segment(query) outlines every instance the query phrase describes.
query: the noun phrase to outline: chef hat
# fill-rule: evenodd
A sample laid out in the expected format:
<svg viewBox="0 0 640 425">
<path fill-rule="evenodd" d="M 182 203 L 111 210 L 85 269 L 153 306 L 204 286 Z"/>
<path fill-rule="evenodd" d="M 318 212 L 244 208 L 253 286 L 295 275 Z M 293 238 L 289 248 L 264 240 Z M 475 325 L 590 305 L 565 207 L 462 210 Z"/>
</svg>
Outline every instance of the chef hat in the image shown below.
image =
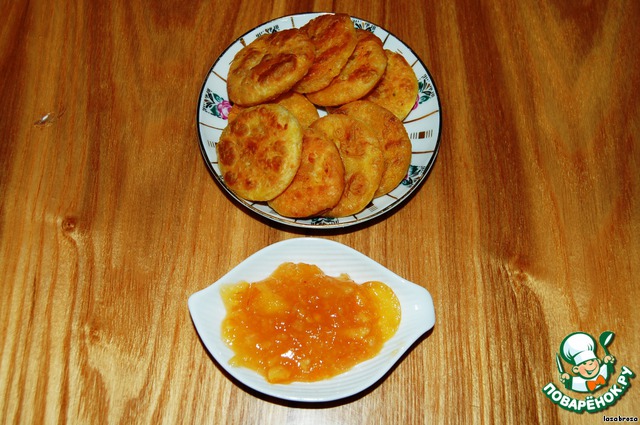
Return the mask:
<svg viewBox="0 0 640 425">
<path fill-rule="evenodd" d="M 561 349 L 564 359 L 568 362 L 574 365 L 579 365 L 586 361 L 596 359 L 597 357 L 595 353 L 596 347 L 596 343 L 594 338 L 587 334 L 582 332 L 578 332 L 571 334 L 564 339 L 561 345 Z"/>
</svg>

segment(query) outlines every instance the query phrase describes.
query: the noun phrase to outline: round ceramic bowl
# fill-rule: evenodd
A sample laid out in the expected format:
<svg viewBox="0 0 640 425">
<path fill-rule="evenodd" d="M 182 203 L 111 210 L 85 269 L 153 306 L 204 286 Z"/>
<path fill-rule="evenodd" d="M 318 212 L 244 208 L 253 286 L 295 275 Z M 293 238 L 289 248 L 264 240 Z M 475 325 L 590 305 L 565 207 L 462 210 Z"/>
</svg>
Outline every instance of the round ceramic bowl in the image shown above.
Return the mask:
<svg viewBox="0 0 640 425">
<path fill-rule="evenodd" d="M 227 125 L 228 112 L 231 106 L 227 92 L 226 82 L 230 64 L 237 53 L 244 47 L 263 34 L 293 28 L 299 28 L 322 13 L 305 13 L 282 17 L 265 23 L 244 34 L 229 46 L 214 63 L 204 81 L 197 104 L 197 125 L 200 143 L 200 149 L 209 170 L 218 184 L 239 204 L 252 212 L 273 222 L 299 228 L 330 229 L 347 227 L 360 224 L 385 215 L 396 209 L 411 197 L 426 179 L 435 162 L 439 148 L 441 123 L 440 103 L 436 87 L 426 66 L 410 47 L 391 33 L 378 25 L 352 16 L 355 27 L 369 31 L 382 40 L 384 48 L 401 54 L 411 66 L 418 80 L 419 92 L 413 109 L 403 121 L 412 145 L 412 158 L 407 174 L 400 184 L 391 192 L 375 199 L 362 211 L 354 215 L 337 218 L 317 218 L 298 219 L 282 216 L 269 207 L 267 203 L 248 201 L 239 197 L 226 186 L 218 164 L 216 145 L 222 132 Z M 318 110 L 320 117 L 326 115 L 326 111 L 320 108 Z"/>
</svg>

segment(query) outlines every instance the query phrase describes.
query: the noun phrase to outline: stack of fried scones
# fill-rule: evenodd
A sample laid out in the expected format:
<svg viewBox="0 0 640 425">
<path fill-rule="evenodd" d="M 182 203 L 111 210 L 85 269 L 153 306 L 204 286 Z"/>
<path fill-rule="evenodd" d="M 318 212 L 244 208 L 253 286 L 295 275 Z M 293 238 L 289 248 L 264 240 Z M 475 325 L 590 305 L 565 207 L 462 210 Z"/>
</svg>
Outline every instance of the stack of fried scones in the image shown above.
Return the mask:
<svg viewBox="0 0 640 425">
<path fill-rule="evenodd" d="M 381 40 L 370 32 L 357 29 L 347 14 L 328 14 L 317 17 L 299 29 L 290 29 L 261 36 L 237 53 L 229 69 L 227 84 L 229 98 L 233 105 L 229 117 L 229 122 L 216 146 L 220 170 L 226 186 L 238 196 L 249 201 L 267 202 L 279 215 L 296 218 L 322 217 L 341 217 L 358 214 L 375 198 L 387 194 L 397 186 L 406 174 L 411 158 L 411 143 L 402 121 L 414 106 L 418 90 L 417 79 L 411 67 L 401 55 L 383 48 Z M 317 108 L 325 109 L 329 113 L 321 118 Z"/>
</svg>

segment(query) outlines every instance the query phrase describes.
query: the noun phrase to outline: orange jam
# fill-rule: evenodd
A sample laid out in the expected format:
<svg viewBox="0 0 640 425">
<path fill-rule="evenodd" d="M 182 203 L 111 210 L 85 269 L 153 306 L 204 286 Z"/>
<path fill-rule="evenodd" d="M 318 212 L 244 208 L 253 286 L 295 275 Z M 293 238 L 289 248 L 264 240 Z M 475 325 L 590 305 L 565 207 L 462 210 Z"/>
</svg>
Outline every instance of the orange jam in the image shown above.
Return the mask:
<svg viewBox="0 0 640 425">
<path fill-rule="evenodd" d="M 394 335 L 399 325 L 401 316 L 400 303 L 391 288 L 382 282 L 370 281 L 359 285 L 343 274 L 338 277 L 327 276 L 318 266 L 301 263 L 283 263 L 266 279 L 253 283 L 243 282 L 223 287 L 221 291 L 227 313 L 222 325 L 222 337 L 235 354 L 230 361 L 230 365 L 250 368 L 260 373 L 271 383 L 290 383 L 296 381 L 316 381 L 326 379 L 347 371 L 357 364 L 373 357 L 380 351 L 385 341 Z"/>
</svg>

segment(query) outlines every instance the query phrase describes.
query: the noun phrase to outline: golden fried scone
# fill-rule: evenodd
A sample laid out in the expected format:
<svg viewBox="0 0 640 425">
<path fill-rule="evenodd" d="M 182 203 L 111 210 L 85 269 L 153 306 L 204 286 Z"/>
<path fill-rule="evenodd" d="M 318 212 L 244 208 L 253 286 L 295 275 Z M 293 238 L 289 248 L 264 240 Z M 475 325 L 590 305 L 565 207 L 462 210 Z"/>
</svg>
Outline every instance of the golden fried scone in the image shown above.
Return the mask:
<svg viewBox="0 0 640 425">
<path fill-rule="evenodd" d="M 236 105 L 232 105 L 231 109 L 229 110 L 227 120 L 229 123 L 235 119 L 240 113 L 241 112 L 247 109 L 249 107 L 245 107 L 235 104 Z"/>
<path fill-rule="evenodd" d="M 342 106 L 334 112 L 339 114 L 343 114 L 362 121 L 378 137 L 385 164 L 385 168 L 379 185 L 373 197 L 382 196 L 395 188 L 405 177 L 411 161 L 412 147 L 410 139 L 402 122 L 390 111 L 370 101 L 356 101 Z"/>
<path fill-rule="evenodd" d="M 418 92 L 418 82 L 414 71 L 403 56 L 395 52 L 388 50 L 384 50 L 387 57 L 387 67 L 381 79 L 371 92 L 366 95 L 362 100 L 369 100 L 382 106 L 388 109 L 397 117 L 402 120 L 407 116 L 415 104 Z"/>
<path fill-rule="evenodd" d="M 323 215 L 329 217 L 341 217 L 356 214 L 364 209 L 372 199 L 378 187 L 384 168 L 384 162 L 377 138 L 367 129 L 365 124 L 346 115 L 336 114 L 323 117 L 314 122 L 310 127 L 316 130 L 335 143 L 338 148 L 345 170 L 345 187 L 339 202 L 336 206 Z"/>
<path fill-rule="evenodd" d="M 216 146 L 221 174 L 227 187 L 240 197 L 254 201 L 268 201 L 283 192 L 293 179 L 299 167 L 300 162 L 303 130 L 296 118 L 284 107 L 274 104 L 266 104 L 249 108 L 243 111 L 224 129 Z"/>
<path fill-rule="evenodd" d="M 298 29 L 290 29 L 261 36 L 238 52 L 231 63 L 227 79 L 227 87 L 230 100 L 235 104 L 246 106 L 251 106 L 266 102 L 290 90 L 308 71 L 314 61 L 315 55 L 315 47 L 306 34 Z"/>
<path fill-rule="evenodd" d="M 305 93 L 317 91 L 329 85 L 333 78 L 337 76 L 353 52 L 357 42 L 354 25 L 349 15 L 345 14 L 329 14 L 319 16 L 300 28 L 312 41 L 316 50 L 316 56 L 313 64 L 302 80 L 295 85 L 295 90 L 300 93 Z"/>
<path fill-rule="evenodd" d="M 311 93 L 307 93 L 307 97 L 312 103 L 322 106 L 332 106 L 341 105 L 361 98 L 374 88 L 384 73 L 387 63 L 387 59 L 380 39 L 368 31 L 357 30 L 358 42 L 354 51 L 347 63 L 338 76 L 324 89 Z"/>
<path fill-rule="evenodd" d="M 340 199 L 344 188 L 344 167 L 336 145 L 331 141 L 325 138 L 315 130 L 308 128 L 304 130 L 302 146 L 301 165 L 292 182 L 282 194 L 269 201 L 269 205 L 279 214 L 283 216 L 299 218 L 317 216 L 334 207 Z"/>
<path fill-rule="evenodd" d="M 304 128 L 309 127 L 313 122 L 319 118 L 319 114 L 317 109 L 305 96 L 295 92 L 290 92 L 277 98 L 276 102 L 289 110 L 298 120 L 303 127 Z"/>
<path fill-rule="evenodd" d="M 288 92 L 269 102 L 270 103 L 276 103 L 288 109 L 298 120 L 302 126 L 304 128 L 308 127 L 312 122 L 319 118 L 319 114 L 317 109 L 305 96 L 295 92 Z M 246 108 L 239 105 L 233 105 L 229 112 L 228 119 L 229 122 L 233 120 L 240 112 Z"/>
</svg>

